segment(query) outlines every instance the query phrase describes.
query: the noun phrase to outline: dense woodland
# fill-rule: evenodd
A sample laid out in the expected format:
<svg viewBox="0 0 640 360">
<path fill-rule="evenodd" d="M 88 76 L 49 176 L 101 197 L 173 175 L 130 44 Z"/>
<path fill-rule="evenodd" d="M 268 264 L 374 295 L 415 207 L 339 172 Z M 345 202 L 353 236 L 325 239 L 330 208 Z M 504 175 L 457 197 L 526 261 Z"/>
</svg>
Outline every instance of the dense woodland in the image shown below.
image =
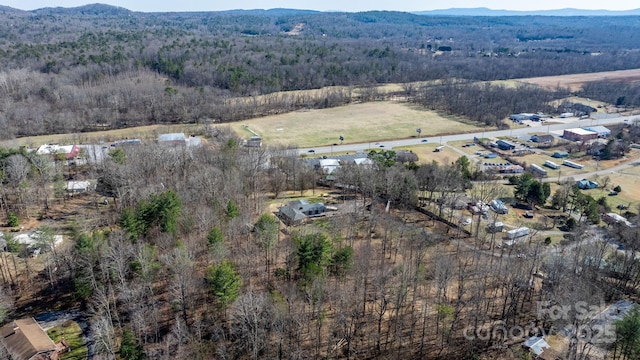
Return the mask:
<svg viewBox="0 0 640 360">
<path fill-rule="evenodd" d="M 478 358 L 482 356 L 528 358 L 519 345 L 526 337 L 568 328 L 570 342 L 562 357 L 582 360 L 599 353 L 577 330 L 589 320 L 579 314 L 558 318 L 541 313 L 538 306 L 573 305 L 582 300 L 589 306 L 624 299 L 636 300 L 640 277 L 640 229 L 614 225 L 594 231 L 590 225 L 606 207 L 606 199 L 594 199 L 576 190 L 571 182 L 561 185 L 547 205 L 550 189 L 530 176 L 513 177 L 514 193 L 510 194 L 462 157 L 448 164 L 400 164 L 389 151 L 372 152 L 375 167 L 342 166 L 332 183 L 318 185 L 323 175 L 288 148 L 244 148 L 230 131 L 222 126 L 201 148 L 176 148 L 153 145 L 112 149 L 104 163 L 72 166 L 22 149 L 1 150 L 0 205 L 9 226 L 41 218 L 38 240 L 42 253 L 36 258 L 6 232 L 7 250 L 0 259 L 0 315 L 11 318 L 58 309 L 78 308 L 88 323 L 92 354 L 98 359 L 165 359 Z M 101 124 L 117 127 L 157 123 L 227 121 L 307 107 L 326 107 L 378 98 L 375 88 L 353 89 L 389 82 L 440 80 L 423 85 L 406 85 L 404 94 L 421 105 L 489 124 L 508 112 L 546 110 L 544 103 L 567 95 L 565 90 L 548 91 L 527 87 L 513 89 L 477 84 L 473 81 L 640 67 L 637 18 L 516 18 L 433 17 L 384 12 L 347 14 L 288 11 L 162 14 L 133 13 L 122 9 L 96 5 L 74 9 L 46 9 L 29 12 L 1 8 L 0 122 L 4 137 L 92 129 Z M 448 206 L 465 192 L 480 201 L 511 197 L 529 205 L 578 210 L 580 217 L 566 217 L 564 247 L 589 239 L 561 256 L 550 252 L 543 241 L 534 240 L 492 255 L 497 235 L 480 231 L 480 214 L 471 231 L 463 229 Z M 306 191 L 339 210 L 304 226 L 288 226 L 278 220 L 266 205 Z M 636 335 L 618 332 L 604 348 L 617 359 L 636 359 L 640 354 Z M 82 205 L 74 208 L 63 187 L 67 179 L 96 179 L 96 193 L 81 195 Z M 606 83 L 586 92 L 595 99 L 613 91 Z M 616 137 L 628 143 L 639 136 L 633 126 Z M 610 255 L 605 240 L 613 240 L 628 250 Z M 64 245 L 47 252 L 59 231 L 68 236 Z M 280 93 L 276 91 L 312 89 L 329 85 L 335 86 L 318 92 Z M 616 95 L 622 106 L 634 100 L 633 95 Z M 416 205 L 432 210 L 430 218 L 416 213 Z M 507 330 L 517 326 L 527 331 L 517 336 Z M 482 116 L 483 105 L 496 115 Z M 638 329 L 640 317 L 627 320 Z M 639 222 L 631 208 L 627 218 Z"/>
<path fill-rule="evenodd" d="M 636 17 L 440 17 L 391 12 L 336 13 L 285 10 L 200 13 L 138 13 L 102 4 L 69 9 L 42 9 L 28 12 L 7 8 L 0 9 L 0 119 L 4 138 L 36 134 L 84 131 L 100 128 L 178 122 L 231 121 L 303 108 L 323 108 L 361 100 L 348 89 L 393 82 L 409 82 L 456 78 L 471 81 L 503 79 L 636 68 L 640 67 L 638 27 L 640 20 Z M 283 91 L 324 88 L 328 86 L 348 87 L 313 95 L 292 93 L 255 101 L 255 96 Z M 243 101 L 233 99 L 239 96 L 249 97 Z"/>
<path fill-rule="evenodd" d="M 497 235 L 481 233 L 476 225 L 470 233 L 428 219 L 429 229 L 415 223 L 414 205 L 425 205 L 451 224 L 457 221 L 447 205 L 465 190 L 481 201 L 508 196 L 502 187 L 490 181 L 470 183 L 483 176 L 463 157 L 450 164 L 403 165 L 395 162 L 390 151 L 372 152 L 376 167 L 344 166 L 336 175 L 336 189 L 316 186 L 321 175 L 291 150 L 237 147 L 237 140 L 223 129 L 208 145 L 194 150 L 148 146 L 113 150 L 105 163 L 82 167 L 73 175 L 99 179 L 98 195 L 83 195 L 89 206 L 78 211 L 70 220 L 41 227 L 38 240 L 46 250 L 57 231 L 65 231 L 72 241 L 34 258 L 6 232 L 8 253 L 0 263 L 3 307 L 10 317 L 55 308 L 79 307 L 88 320 L 96 358 L 142 359 L 381 358 L 473 358 L 487 352 L 513 358 L 525 355 L 517 344 L 527 336 L 585 324 L 584 317 L 550 318 L 535 312 L 540 301 L 550 301 L 548 306 L 572 304 L 579 300 L 591 305 L 635 296 L 640 280 L 639 261 L 634 255 L 640 230 L 613 226 L 585 236 L 595 239 L 613 238 L 629 250 L 612 259 L 606 250 L 607 242 L 594 240 L 562 256 L 552 256 L 540 240 L 491 256 L 478 248 L 494 242 Z M 68 178 L 70 170 L 33 153 L 3 152 L 3 209 L 19 222 L 35 216 L 47 219 L 69 199 L 57 192 L 56 179 Z M 273 194 L 307 189 L 319 194 L 336 192 L 338 213 L 302 226 L 286 226 L 264 207 Z M 515 178 L 514 197 L 541 207 L 550 191 L 528 175 Z M 585 215 L 596 200 L 580 194 L 569 182 L 554 194 L 553 206 L 573 208 Z M 583 240 L 592 216 L 580 216 L 567 234 L 564 245 Z M 593 344 L 576 343 L 565 353 L 567 359 L 582 359 L 593 350 Z M 516 325 L 528 331 L 515 337 L 504 330 Z M 589 266 L 606 258 L 611 267 Z M 629 344 L 620 338 L 610 352 Z M 515 257 L 519 251 L 533 254 L 526 258 Z M 567 336 L 577 340 L 582 335 L 577 331 Z M 106 196 L 111 201 L 107 206 L 98 200 Z M 387 200 L 393 211 L 384 211 Z M 546 273 L 544 282 L 535 275 Z"/>
</svg>

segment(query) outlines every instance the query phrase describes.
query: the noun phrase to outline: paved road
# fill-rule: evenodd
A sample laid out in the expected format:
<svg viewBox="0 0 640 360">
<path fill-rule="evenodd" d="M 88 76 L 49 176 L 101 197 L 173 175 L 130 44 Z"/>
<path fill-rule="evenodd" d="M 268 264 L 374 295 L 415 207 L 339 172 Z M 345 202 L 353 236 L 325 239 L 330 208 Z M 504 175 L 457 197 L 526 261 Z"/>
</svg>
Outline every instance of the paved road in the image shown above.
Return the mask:
<svg viewBox="0 0 640 360">
<path fill-rule="evenodd" d="M 427 143 L 432 143 L 445 144 L 451 141 L 463 141 L 467 140 L 472 141 L 475 137 L 480 138 L 492 138 L 504 136 L 528 136 L 528 134 L 535 132 L 551 132 L 570 128 L 591 126 L 598 125 L 606 125 L 622 123 L 639 117 L 636 116 L 618 116 L 614 114 L 603 114 L 600 118 L 592 119 L 588 119 L 565 123 L 520 128 L 504 130 L 497 130 L 460 134 L 417 138 L 361 143 L 339 144 L 309 148 L 302 148 L 298 149 L 298 154 L 310 154 L 309 150 L 313 150 L 315 154 L 327 154 L 335 152 L 341 153 L 348 152 L 363 152 L 372 149 L 389 148 L 422 144 L 426 140 Z"/>
</svg>

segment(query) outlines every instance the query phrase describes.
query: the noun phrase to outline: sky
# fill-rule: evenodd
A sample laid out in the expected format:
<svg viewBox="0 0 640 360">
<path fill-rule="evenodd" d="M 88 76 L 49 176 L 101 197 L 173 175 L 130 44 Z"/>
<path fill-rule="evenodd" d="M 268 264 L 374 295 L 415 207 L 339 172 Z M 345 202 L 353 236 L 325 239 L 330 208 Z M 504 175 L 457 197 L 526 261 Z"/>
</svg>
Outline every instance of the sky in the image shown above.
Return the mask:
<svg viewBox="0 0 640 360">
<path fill-rule="evenodd" d="M 325 11 L 356 11 L 379 10 L 414 11 L 456 8 L 466 8 L 485 7 L 496 10 L 547 10 L 567 8 L 572 8 L 594 10 L 628 10 L 640 8 L 638 0 L 613 0 L 609 1 L 595 0 L 526 0 L 522 1 L 504 0 L 433 0 L 427 1 L 405 0 L 353 0 L 349 1 L 339 0 L 309 0 L 305 1 L 293 0 L 213 0 L 186 0 L 180 1 L 170 0 L 27 0 L 0 0 L 0 4 L 23 10 L 30 10 L 46 7 L 72 7 L 84 5 L 88 3 L 103 3 L 123 7 L 133 11 L 154 12 L 195 11 L 213 11 L 237 9 L 259 9 L 282 8 L 305 9 Z"/>
</svg>

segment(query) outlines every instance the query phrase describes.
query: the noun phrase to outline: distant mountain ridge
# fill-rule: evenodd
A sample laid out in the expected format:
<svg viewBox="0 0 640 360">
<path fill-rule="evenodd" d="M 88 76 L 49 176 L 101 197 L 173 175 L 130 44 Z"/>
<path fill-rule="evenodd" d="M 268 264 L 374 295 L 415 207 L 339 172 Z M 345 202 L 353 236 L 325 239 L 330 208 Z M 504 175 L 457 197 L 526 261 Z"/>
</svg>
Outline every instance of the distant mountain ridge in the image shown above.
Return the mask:
<svg viewBox="0 0 640 360">
<path fill-rule="evenodd" d="M 423 15 L 446 16 L 636 16 L 640 15 L 640 8 L 638 9 L 620 11 L 604 10 L 590 10 L 570 8 L 551 10 L 523 11 L 507 10 L 495 10 L 484 7 L 478 8 L 455 8 L 436 10 L 412 12 L 414 14 Z"/>
<path fill-rule="evenodd" d="M 434 16 L 480 16 L 484 17 L 513 16 L 624 16 L 640 16 L 640 8 L 636 9 L 619 11 L 609 10 L 591 10 L 570 8 L 550 10 L 522 11 L 512 10 L 496 10 L 483 7 L 476 8 L 455 8 L 420 11 L 404 12 L 417 15 Z M 113 16 L 128 15 L 135 12 L 122 7 L 99 3 L 95 3 L 74 7 L 48 7 L 27 11 L 0 5 L 0 11 L 59 15 L 106 15 Z M 344 12 L 339 10 L 325 11 L 283 8 L 273 8 L 271 9 L 236 9 L 220 11 L 197 11 L 200 12 L 260 15 L 260 14 L 273 15 L 293 15 L 298 14 L 302 15 L 318 13 L 329 13 Z M 374 10 L 357 12 L 345 12 L 346 13 L 362 13 Z M 164 12 L 167 13 L 179 13 L 182 11 Z"/>
<path fill-rule="evenodd" d="M 97 3 L 74 7 L 51 7 L 36 9 L 30 12 L 41 15 L 45 14 L 56 15 L 101 15 L 118 16 L 131 14 L 133 12 L 123 7 Z"/>
</svg>

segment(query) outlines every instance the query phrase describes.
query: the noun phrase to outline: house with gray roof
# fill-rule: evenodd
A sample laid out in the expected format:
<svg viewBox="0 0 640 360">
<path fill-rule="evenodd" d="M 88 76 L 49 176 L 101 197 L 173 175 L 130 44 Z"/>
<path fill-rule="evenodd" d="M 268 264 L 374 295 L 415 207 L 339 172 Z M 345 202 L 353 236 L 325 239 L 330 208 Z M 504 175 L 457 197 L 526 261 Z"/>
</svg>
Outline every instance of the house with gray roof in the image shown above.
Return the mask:
<svg viewBox="0 0 640 360">
<path fill-rule="evenodd" d="M 280 208 L 278 214 L 283 221 L 288 225 L 293 225 L 303 223 L 309 217 L 323 216 L 326 211 L 326 206 L 322 203 L 310 203 L 306 200 L 302 199 L 289 202 L 288 204 Z"/>
</svg>

